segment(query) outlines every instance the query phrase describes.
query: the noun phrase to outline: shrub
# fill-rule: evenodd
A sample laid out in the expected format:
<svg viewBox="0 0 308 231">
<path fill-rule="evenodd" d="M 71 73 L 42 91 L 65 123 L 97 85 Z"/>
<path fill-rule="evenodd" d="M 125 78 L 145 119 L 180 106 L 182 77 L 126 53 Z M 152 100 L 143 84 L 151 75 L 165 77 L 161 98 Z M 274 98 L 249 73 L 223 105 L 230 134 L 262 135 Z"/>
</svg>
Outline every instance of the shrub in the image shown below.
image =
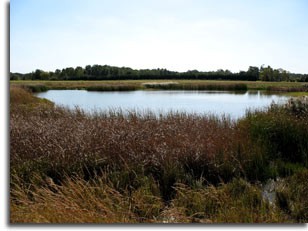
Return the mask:
<svg viewBox="0 0 308 231">
<path fill-rule="evenodd" d="M 189 217 L 192 222 L 200 222 L 213 223 L 226 222 L 230 223 L 239 222 L 244 223 L 267 222 L 282 222 L 287 218 L 278 212 L 276 212 L 274 208 L 269 206 L 267 202 L 263 201 L 261 196 L 261 192 L 259 188 L 250 184 L 244 180 L 240 179 L 233 179 L 230 183 L 221 185 L 217 187 L 212 186 L 212 185 L 196 189 L 193 189 L 181 184 L 176 185 L 176 196 L 172 201 L 172 207 L 179 208 L 185 212 L 186 217 Z"/>
<path fill-rule="evenodd" d="M 307 114 L 303 114 L 299 117 L 298 111 L 293 108 L 272 105 L 267 111 L 263 111 L 248 113 L 246 118 L 239 122 L 245 124 L 244 128 L 252 141 L 260 146 L 265 156 L 261 157 L 267 160 L 281 159 L 284 161 L 295 163 L 304 163 L 307 167 L 308 157 L 307 155 L 308 151 L 308 127 L 307 120 L 302 118 L 307 118 Z"/>
<path fill-rule="evenodd" d="M 289 177 L 279 184 L 276 194 L 277 195 L 276 204 L 280 208 L 292 217 L 296 222 L 307 223 L 308 221 L 308 197 L 307 193 L 308 189 L 308 171 L 307 169 L 293 175 L 293 176 Z"/>
<path fill-rule="evenodd" d="M 46 86 L 44 85 L 28 85 L 23 87 L 26 88 L 30 90 L 31 92 L 36 93 L 40 92 L 44 92 L 50 89 Z"/>
</svg>

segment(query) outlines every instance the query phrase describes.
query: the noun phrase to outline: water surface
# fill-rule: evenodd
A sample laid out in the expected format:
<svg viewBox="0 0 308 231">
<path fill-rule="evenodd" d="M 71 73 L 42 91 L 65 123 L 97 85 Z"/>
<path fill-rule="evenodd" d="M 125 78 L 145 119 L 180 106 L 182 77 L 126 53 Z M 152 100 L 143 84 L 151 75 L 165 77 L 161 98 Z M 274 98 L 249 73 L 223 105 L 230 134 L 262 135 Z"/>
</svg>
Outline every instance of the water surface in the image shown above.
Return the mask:
<svg viewBox="0 0 308 231">
<path fill-rule="evenodd" d="M 278 103 L 283 103 L 289 98 L 285 96 L 265 94 L 259 91 L 249 92 L 251 91 L 243 92 L 203 91 L 177 90 L 179 91 L 155 90 L 118 92 L 114 91 L 110 92 L 97 92 L 82 90 L 49 90 L 49 91 L 36 94 L 39 97 L 49 99 L 58 105 L 65 106 L 72 109 L 77 106 L 89 112 L 121 108 L 124 111 L 136 110 L 141 111 L 151 110 L 155 113 L 166 113 L 172 111 L 184 112 L 202 114 L 207 114 L 209 113 L 219 115 L 225 114 L 230 116 L 234 119 L 244 116 L 247 109 L 266 108 L 273 102 Z"/>
</svg>

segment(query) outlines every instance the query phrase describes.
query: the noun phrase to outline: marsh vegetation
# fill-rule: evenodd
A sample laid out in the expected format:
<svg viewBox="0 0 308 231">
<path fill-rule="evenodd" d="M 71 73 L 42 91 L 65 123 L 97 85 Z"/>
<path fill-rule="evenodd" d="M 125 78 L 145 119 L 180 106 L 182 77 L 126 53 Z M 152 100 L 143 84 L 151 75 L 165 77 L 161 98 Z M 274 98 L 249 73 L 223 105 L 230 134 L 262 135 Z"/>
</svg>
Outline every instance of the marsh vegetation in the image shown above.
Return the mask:
<svg viewBox="0 0 308 231">
<path fill-rule="evenodd" d="M 284 106 L 272 105 L 265 110 L 248 112 L 244 118 L 236 121 L 223 117 L 182 113 L 171 113 L 158 117 L 151 113 L 132 112 L 125 114 L 120 111 L 106 111 L 90 115 L 79 109 L 71 110 L 55 106 L 51 102 L 34 97 L 28 89 L 14 86 L 10 88 L 10 222 L 15 223 L 73 223 L 156 222 L 160 223 L 191 222 L 215 223 L 220 222 L 308 222 L 307 210 L 308 146 L 308 101 L 305 97 L 291 100 Z M 264 184 L 271 179 L 280 179 L 274 203 L 270 203 L 262 194 Z"/>
<path fill-rule="evenodd" d="M 191 80 L 187 79 L 179 80 L 151 80 L 122 80 L 86 81 L 79 80 L 77 81 L 59 81 L 37 80 L 10 81 L 11 85 L 18 86 L 23 86 L 29 89 L 33 92 L 41 92 L 53 89 L 56 90 L 62 89 L 63 90 L 74 89 L 100 91 L 121 91 L 144 90 L 150 89 L 171 90 L 227 90 L 231 91 L 235 90 L 239 91 L 254 90 L 261 90 L 273 92 L 299 92 L 308 93 L 308 84 L 301 82 L 272 82 L 256 81 L 222 80 Z"/>
</svg>

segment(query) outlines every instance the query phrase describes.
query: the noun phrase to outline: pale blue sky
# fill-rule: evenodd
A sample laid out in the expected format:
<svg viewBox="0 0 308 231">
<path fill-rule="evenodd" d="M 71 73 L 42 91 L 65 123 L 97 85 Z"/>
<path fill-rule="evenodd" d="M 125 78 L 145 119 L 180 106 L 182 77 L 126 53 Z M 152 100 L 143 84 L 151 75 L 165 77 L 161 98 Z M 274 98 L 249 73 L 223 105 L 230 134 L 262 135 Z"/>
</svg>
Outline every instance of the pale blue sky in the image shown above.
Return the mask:
<svg viewBox="0 0 308 231">
<path fill-rule="evenodd" d="M 58 68 L 82 66 L 97 64 L 103 65 L 126 66 L 139 69 L 148 68 L 166 68 L 170 70 L 183 71 L 195 69 L 206 71 L 221 69 L 228 69 L 232 71 L 247 70 L 250 65 L 254 66 L 269 65 L 275 68 L 282 68 L 297 73 L 308 73 L 308 1 L 303 0 L 174 0 L 10 0 L 10 72 L 29 72 L 39 69 L 53 71 Z"/>
</svg>

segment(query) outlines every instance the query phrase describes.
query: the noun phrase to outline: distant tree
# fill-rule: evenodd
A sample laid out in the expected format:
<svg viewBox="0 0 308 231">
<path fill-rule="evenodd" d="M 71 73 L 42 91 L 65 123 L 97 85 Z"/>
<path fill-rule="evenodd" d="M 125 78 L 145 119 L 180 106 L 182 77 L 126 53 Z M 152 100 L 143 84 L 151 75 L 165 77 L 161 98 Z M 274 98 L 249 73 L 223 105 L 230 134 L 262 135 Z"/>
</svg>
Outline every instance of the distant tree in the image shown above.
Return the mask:
<svg viewBox="0 0 308 231">
<path fill-rule="evenodd" d="M 85 75 L 90 76 L 91 76 L 91 72 L 92 68 L 91 65 L 87 65 L 85 68 L 85 72 L 84 70 L 85 74 Z"/>
<path fill-rule="evenodd" d="M 112 79 L 116 80 L 125 79 L 197 79 L 220 80 L 247 80 L 254 81 L 258 80 L 267 81 L 307 81 L 307 74 L 300 74 L 290 73 L 282 69 L 274 69 L 269 66 L 265 67 L 263 64 L 260 68 L 254 66 L 250 66 L 247 71 L 241 71 L 237 73 L 233 73 L 228 70 L 219 69 L 216 71 L 207 71 L 190 70 L 183 72 L 170 71 L 166 69 L 144 69 L 138 70 L 126 67 L 119 67 L 104 65 L 104 66 L 96 64 L 92 66 L 88 65 L 84 68 L 77 66 L 76 68 L 68 67 L 61 70 L 57 69 L 53 72 L 47 72 L 38 69 L 33 72 L 24 74 L 16 73 L 10 73 L 10 80 L 43 80 L 41 79 L 49 80 L 103 80 Z"/>
<path fill-rule="evenodd" d="M 255 81 L 259 79 L 259 69 L 258 67 L 250 66 L 248 69 L 247 73 L 246 74 L 248 79 L 246 80 Z"/>
<path fill-rule="evenodd" d="M 49 80 L 50 76 L 51 76 L 49 72 L 46 72 L 42 70 L 37 69 L 33 74 L 32 72 L 32 78 L 30 79 L 37 80 Z"/>
<path fill-rule="evenodd" d="M 74 73 L 74 78 L 77 79 L 81 79 L 84 75 L 84 69 L 81 67 L 79 66 L 75 68 Z"/>
<path fill-rule="evenodd" d="M 62 79 L 67 80 L 68 80 L 74 77 L 75 71 L 76 70 L 72 67 L 70 67 L 62 69 L 61 76 Z"/>
<path fill-rule="evenodd" d="M 261 66 L 260 71 L 260 80 L 265 81 L 273 81 L 273 70 L 270 66 L 263 68 L 265 67 Z"/>
<path fill-rule="evenodd" d="M 22 75 L 17 73 L 10 73 L 10 80 L 21 80 L 22 79 Z"/>
<path fill-rule="evenodd" d="M 274 69 L 272 73 L 272 80 L 270 81 L 281 81 L 281 76 L 278 69 Z"/>
<path fill-rule="evenodd" d="M 284 81 L 289 81 L 290 79 L 290 77 L 289 72 L 288 72 L 285 70 L 281 69 L 280 76 L 281 74 L 281 80 Z"/>
<path fill-rule="evenodd" d="M 59 76 L 61 74 L 61 70 L 57 69 L 55 71 L 55 75 Z"/>
<path fill-rule="evenodd" d="M 38 69 L 37 68 L 33 74 L 32 73 L 33 79 L 34 80 L 41 80 L 41 74 L 43 71 Z"/>
</svg>

